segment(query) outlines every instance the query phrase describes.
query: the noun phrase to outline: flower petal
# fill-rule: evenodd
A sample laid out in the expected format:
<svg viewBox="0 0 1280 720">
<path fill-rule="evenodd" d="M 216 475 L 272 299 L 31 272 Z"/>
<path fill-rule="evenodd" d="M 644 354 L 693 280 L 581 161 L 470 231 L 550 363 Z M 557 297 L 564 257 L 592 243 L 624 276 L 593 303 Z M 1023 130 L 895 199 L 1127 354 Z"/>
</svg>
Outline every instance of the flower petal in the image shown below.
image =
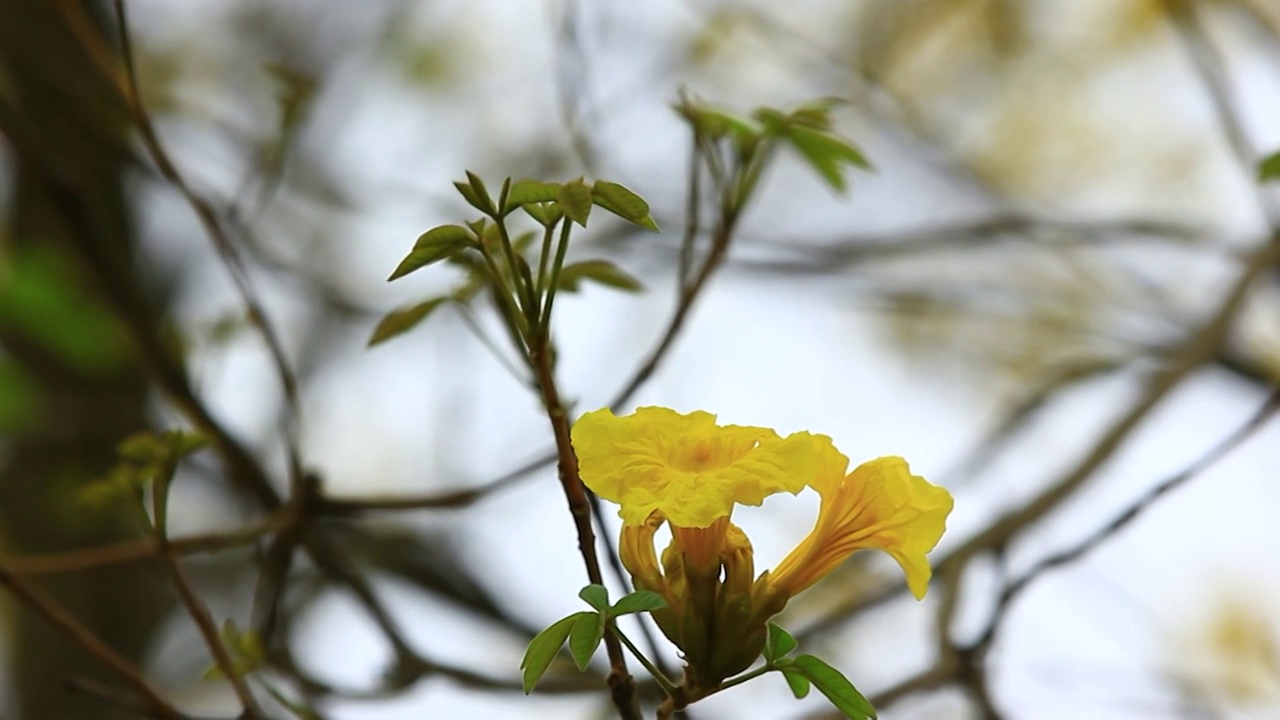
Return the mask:
<svg viewBox="0 0 1280 720">
<path fill-rule="evenodd" d="M 911 474 L 907 463 L 900 457 L 884 457 L 863 464 L 841 480 L 823 476 L 813 485 L 823 498 L 818 519 L 812 532 L 770 573 L 769 584 L 793 595 L 808 587 L 835 568 L 857 549 L 877 548 L 888 552 L 904 570 L 909 587 L 918 600 L 924 596 L 932 572 L 926 557 L 945 531 L 945 521 L 953 506 L 953 500 L 947 491 Z"/>
<path fill-rule="evenodd" d="M 747 426 L 716 426 L 714 415 L 699 411 L 684 415 L 665 408 L 643 407 L 630 416 L 616 417 L 607 409 L 587 413 L 575 423 L 572 433 L 582 481 L 601 497 L 621 505 L 619 513 L 627 524 L 643 523 L 654 510 L 660 510 L 673 526 L 703 528 L 731 514 L 734 503 L 758 505 L 769 495 L 782 491 L 796 493 L 814 480 L 818 465 L 814 436 L 801 432 L 782 440 L 771 429 Z"/>
</svg>

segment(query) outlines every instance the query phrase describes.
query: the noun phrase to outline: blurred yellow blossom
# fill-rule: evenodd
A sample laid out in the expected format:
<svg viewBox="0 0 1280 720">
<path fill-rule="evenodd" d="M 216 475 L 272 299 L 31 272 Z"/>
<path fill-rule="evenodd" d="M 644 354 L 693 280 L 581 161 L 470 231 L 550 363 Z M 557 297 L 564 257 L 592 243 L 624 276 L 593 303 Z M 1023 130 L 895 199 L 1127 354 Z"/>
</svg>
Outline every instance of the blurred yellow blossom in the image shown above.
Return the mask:
<svg viewBox="0 0 1280 720">
<path fill-rule="evenodd" d="M 652 614 L 662 630 L 685 654 L 690 689 L 709 688 L 748 667 L 758 657 L 766 639 L 768 619 L 782 610 L 790 597 L 818 582 L 857 550 L 871 547 L 886 551 L 900 564 L 917 599 L 924 596 L 931 573 L 926 557 L 940 539 L 954 502 L 948 492 L 911 473 L 901 457 L 879 457 L 847 473 L 849 462 L 826 436 L 800 432 L 783 438 L 768 428 L 716 424 L 714 415 L 701 411 L 685 414 L 661 407 L 643 407 L 622 418 L 605 409 L 586 414 L 573 426 L 573 442 L 583 482 L 601 497 L 619 504 L 623 524 L 619 553 L 637 588 L 662 594 L 669 606 Z M 781 492 L 798 493 L 807 487 L 819 493 L 821 505 L 813 531 L 773 570 L 756 576 L 750 539 L 730 521 L 735 504 L 760 505 L 767 496 Z M 673 538 L 659 560 L 653 537 L 665 522 L 670 526 Z"/>
</svg>

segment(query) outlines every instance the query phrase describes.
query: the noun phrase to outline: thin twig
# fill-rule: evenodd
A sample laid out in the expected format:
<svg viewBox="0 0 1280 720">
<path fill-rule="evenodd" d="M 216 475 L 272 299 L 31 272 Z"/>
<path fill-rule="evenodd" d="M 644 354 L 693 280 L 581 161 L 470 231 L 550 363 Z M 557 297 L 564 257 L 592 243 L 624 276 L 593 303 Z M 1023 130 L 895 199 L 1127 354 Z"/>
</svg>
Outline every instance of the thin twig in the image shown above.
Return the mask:
<svg viewBox="0 0 1280 720">
<path fill-rule="evenodd" d="M 499 364 L 520 384 L 527 387 L 532 383 L 525 372 L 519 368 L 502 352 L 500 348 L 479 323 L 474 312 L 468 304 L 460 302 L 455 304 L 462 319 L 477 340 L 481 342 Z"/>
<path fill-rule="evenodd" d="M 1075 545 L 1044 558 L 1002 591 L 989 624 L 974 644 L 975 648 L 983 649 L 993 644 L 1006 610 L 1033 582 L 1047 572 L 1078 560 L 1092 551 L 1131 523 L 1163 497 L 1201 474 L 1234 450 L 1267 423 L 1280 408 L 1280 388 L 1277 388 L 1247 422 L 1181 471 L 1154 486 L 1111 521 Z"/>
<path fill-rule="evenodd" d="M 160 139 L 140 93 L 132 42 L 124 0 L 113 0 L 117 21 L 118 39 L 127 77 L 127 101 L 145 148 L 162 176 L 184 197 L 201 223 L 228 271 L 245 307 L 248 320 L 263 337 L 279 380 L 288 410 L 285 433 L 291 480 L 296 484 L 302 483 L 302 468 L 297 446 L 300 415 L 297 380 L 289 366 L 281 341 L 252 288 L 245 265 L 211 203 L 194 191 L 174 162 Z"/>
<path fill-rule="evenodd" d="M 37 587 L 0 564 L 0 582 L 22 602 L 56 628 L 61 631 L 109 669 L 143 699 L 156 716 L 173 720 L 181 720 L 182 716 L 143 676 L 140 670 L 127 659 L 118 653 L 53 599 Z"/>
<path fill-rule="evenodd" d="M 1248 290 L 1260 274 L 1280 260 L 1280 232 L 1249 256 L 1239 276 L 1215 312 L 1168 354 L 1168 362 L 1148 382 L 1146 390 L 1102 436 L 1089 453 L 1072 469 L 1021 509 L 1010 513 L 946 554 L 933 565 L 940 576 L 952 565 L 966 565 L 973 557 L 1002 547 L 1031 524 L 1053 510 L 1062 500 L 1071 495 L 1104 464 L 1138 426 L 1170 392 L 1199 367 L 1217 356 L 1235 317 L 1242 306 Z M 871 596 L 855 599 L 836 608 L 823 619 L 797 634 L 797 638 L 809 637 L 816 633 L 826 632 L 873 607 L 883 604 L 906 592 L 906 583 L 898 582 Z"/>
<path fill-rule="evenodd" d="M 75 551 L 0 557 L 0 564 L 11 574 L 25 576 L 50 575 L 85 571 L 120 564 L 158 559 L 161 553 L 161 545 L 151 537 Z M 262 521 L 242 529 L 228 532 L 197 535 L 169 540 L 168 547 L 171 552 L 182 555 L 216 552 L 252 544 L 268 534 L 279 531 L 294 522 L 294 512 L 282 510 Z"/>
<path fill-rule="evenodd" d="M 474 488 L 412 495 L 395 495 L 349 498 L 326 496 L 318 500 L 318 513 L 331 517 L 349 517 L 384 511 L 395 511 L 456 509 L 470 506 L 493 493 L 511 486 L 536 471 L 551 465 L 556 461 L 557 456 L 554 452 L 537 458 L 500 476 Z"/>
<path fill-rule="evenodd" d="M 177 554 L 166 545 L 160 554 L 166 565 L 172 582 L 182 603 L 193 620 L 219 668 L 231 686 L 242 706 L 245 720 L 257 720 L 265 717 L 245 680 L 243 674 L 237 671 L 235 662 L 220 638 L 219 631 L 207 607 L 194 591 L 181 567 Z"/>
</svg>

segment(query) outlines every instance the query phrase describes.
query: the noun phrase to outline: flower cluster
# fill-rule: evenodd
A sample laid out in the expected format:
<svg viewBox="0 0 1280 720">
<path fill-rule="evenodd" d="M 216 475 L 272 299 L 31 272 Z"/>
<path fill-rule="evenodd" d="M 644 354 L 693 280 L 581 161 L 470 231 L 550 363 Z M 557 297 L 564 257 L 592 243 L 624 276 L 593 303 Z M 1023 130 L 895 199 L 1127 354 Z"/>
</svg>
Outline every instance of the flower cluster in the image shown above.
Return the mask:
<svg viewBox="0 0 1280 720">
<path fill-rule="evenodd" d="M 583 482 L 600 496 L 618 504 L 623 522 L 619 553 L 637 589 L 660 593 L 668 606 L 652 613 L 662 632 L 682 650 L 687 664 L 685 683 L 690 690 L 709 689 L 750 666 L 759 656 L 766 640 L 768 619 L 782 610 L 791 597 L 814 584 L 859 549 L 874 548 L 886 551 L 899 563 L 916 598 L 923 598 L 932 572 L 926 557 L 940 539 L 954 502 L 947 491 L 913 475 L 900 457 L 881 457 L 848 471 L 849 461 L 826 436 L 802 432 L 783 437 L 767 428 L 715 424 L 715 416 L 705 412 L 683 414 L 661 407 L 646 407 L 620 418 L 605 408 L 582 416 L 571 431 Z M 751 543 L 743 531 L 730 521 L 735 504 L 760 506 L 766 497 L 781 492 L 796 494 L 811 487 L 822 499 L 813 531 L 775 568 L 756 576 Z M 654 545 L 654 535 L 665 522 L 673 538 L 659 558 Z"/>
</svg>

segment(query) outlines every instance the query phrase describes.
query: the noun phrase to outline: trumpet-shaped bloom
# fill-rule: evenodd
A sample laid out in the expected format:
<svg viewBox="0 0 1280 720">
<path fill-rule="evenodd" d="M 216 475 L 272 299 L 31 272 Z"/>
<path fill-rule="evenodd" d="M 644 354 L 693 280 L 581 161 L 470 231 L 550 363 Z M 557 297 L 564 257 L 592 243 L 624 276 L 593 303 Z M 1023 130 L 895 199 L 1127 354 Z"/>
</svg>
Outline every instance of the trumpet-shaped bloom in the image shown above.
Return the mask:
<svg viewBox="0 0 1280 720">
<path fill-rule="evenodd" d="M 816 583 L 859 549 L 883 549 L 900 564 L 917 599 L 924 595 L 931 572 L 926 556 L 940 539 L 953 503 L 948 492 L 911 473 L 905 460 L 887 456 L 863 464 L 847 474 L 849 461 L 825 436 L 799 432 L 783 438 L 768 428 L 716 425 L 715 416 L 705 412 L 682 414 L 666 408 L 646 407 L 619 418 L 606 409 L 586 414 L 573 426 L 572 437 L 583 482 L 598 495 L 619 505 L 624 524 L 619 552 L 637 587 L 662 594 L 669 606 L 652 613 L 663 633 L 683 650 L 688 667 L 686 682 L 691 690 L 708 689 L 749 666 L 758 657 L 765 641 L 767 620 L 782 609 L 790 597 Z M 760 505 L 767 496 L 780 492 L 796 494 L 807 487 L 817 491 L 822 502 L 813 531 L 774 569 L 755 578 L 750 539 L 730 521 L 734 505 Z M 659 561 L 652 539 L 664 521 L 671 527 L 672 540 Z"/>
<path fill-rule="evenodd" d="M 674 527 L 709 528 L 717 519 L 730 516 L 734 504 L 760 505 L 767 496 L 782 491 L 798 493 L 816 469 L 811 451 L 812 436 L 801 432 L 784 439 L 768 428 L 715 424 L 715 416 L 702 411 L 684 415 L 661 407 L 644 407 L 627 417 L 615 417 L 607 408 L 583 415 L 573 427 L 573 442 L 584 481 L 599 496 L 621 505 L 620 516 L 629 524 L 644 523 L 654 510 L 660 510 Z"/>
<path fill-rule="evenodd" d="M 857 550 L 867 548 L 881 549 L 891 555 L 903 569 L 910 589 L 918 600 L 924 597 L 932 571 L 926 558 L 945 530 L 945 521 L 953 506 L 953 500 L 947 491 L 911 474 L 906 461 L 899 457 L 882 457 L 863 464 L 846 476 L 841 472 L 818 477 L 814 485 L 822 499 L 818 518 L 813 530 L 778 566 L 767 579 L 770 584 L 793 595 L 809 587 L 831 571 Z"/>
</svg>

